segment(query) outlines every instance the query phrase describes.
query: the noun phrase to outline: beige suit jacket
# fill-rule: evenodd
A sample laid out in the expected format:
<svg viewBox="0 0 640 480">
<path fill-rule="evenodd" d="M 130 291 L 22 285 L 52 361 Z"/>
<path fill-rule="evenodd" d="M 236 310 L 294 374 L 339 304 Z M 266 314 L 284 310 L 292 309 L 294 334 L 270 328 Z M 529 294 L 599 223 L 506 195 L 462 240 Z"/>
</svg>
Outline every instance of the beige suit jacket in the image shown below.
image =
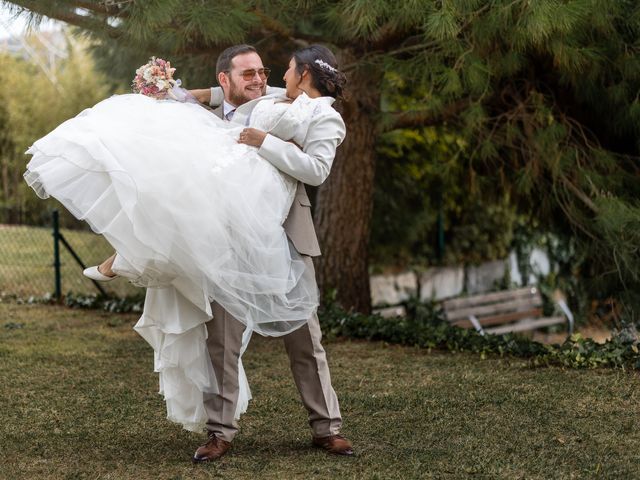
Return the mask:
<svg viewBox="0 0 640 480">
<path fill-rule="evenodd" d="M 288 215 L 283 225 L 286 234 L 296 250 L 301 254 L 311 256 L 319 256 L 321 253 L 311 214 L 311 203 L 308 197 L 304 184 L 300 181 L 298 181 L 295 197 Z M 219 118 L 223 118 L 223 106 L 216 107 L 213 111 Z M 273 150 L 266 150 L 260 153 L 269 156 L 274 156 Z M 274 142 L 273 149 L 278 147 L 277 142 Z"/>
</svg>

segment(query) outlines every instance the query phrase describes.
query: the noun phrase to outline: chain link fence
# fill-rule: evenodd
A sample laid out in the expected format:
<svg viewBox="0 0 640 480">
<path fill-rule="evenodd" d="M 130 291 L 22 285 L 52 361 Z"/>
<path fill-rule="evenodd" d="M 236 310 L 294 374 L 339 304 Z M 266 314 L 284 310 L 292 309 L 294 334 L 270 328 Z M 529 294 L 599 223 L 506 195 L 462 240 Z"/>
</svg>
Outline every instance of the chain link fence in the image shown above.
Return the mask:
<svg viewBox="0 0 640 480">
<path fill-rule="evenodd" d="M 27 223 L 15 224 L 0 224 L 0 297 L 12 297 L 25 298 L 55 295 L 56 287 L 56 276 L 54 246 L 53 210 L 49 210 L 36 219 L 19 219 Z M 68 228 L 60 228 L 59 231 L 78 258 L 87 266 L 98 264 L 112 254 L 113 250 L 103 237 L 95 234 L 83 224 L 66 221 L 62 223 Z M 82 268 L 69 249 L 61 242 L 59 246 L 59 277 L 61 294 L 71 292 L 77 295 L 86 295 L 100 292 L 91 280 L 82 275 Z M 139 289 L 123 279 L 118 279 L 111 282 L 99 284 L 108 296 L 121 297 L 141 293 Z M 1 215 L 6 219 L 9 215 Z"/>
</svg>

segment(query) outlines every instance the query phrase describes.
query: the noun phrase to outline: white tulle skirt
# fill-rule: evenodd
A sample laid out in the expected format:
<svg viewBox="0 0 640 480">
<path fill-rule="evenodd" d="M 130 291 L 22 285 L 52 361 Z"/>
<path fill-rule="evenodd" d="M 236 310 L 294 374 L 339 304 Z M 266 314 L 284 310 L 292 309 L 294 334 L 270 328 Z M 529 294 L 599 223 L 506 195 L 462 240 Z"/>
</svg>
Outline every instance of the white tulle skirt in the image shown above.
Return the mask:
<svg viewBox="0 0 640 480">
<path fill-rule="evenodd" d="M 33 155 L 24 177 L 40 197 L 55 197 L 76 217 L 86 221 L 96 233 L 103 234 L 118 253 L 115 271 L 148 288 L 144 313 L 135 328 L 153 347 L 169 417 L 193 431 L 202 428 L 206 420 L 202 404 L 202 392 L 218 392 L 207 350 L 205 322 L 212 317 L 210 302 L 215 301 L 248 327 L 244 347 L 251 331 L 270 336 L 285 335 L 306 323 L 318 305 L 317 286 L 296 251 L 290 247 L 282 226 L 292 202 L 296 183 L 257 154 L 257 149 L 236 143 L 240 127 L 229 124 L 197 105 L 172 101 L 157 101 L 141 95 L 113 96 L 67 121 L 32 146 L 27 152 Z"/>
</svg>

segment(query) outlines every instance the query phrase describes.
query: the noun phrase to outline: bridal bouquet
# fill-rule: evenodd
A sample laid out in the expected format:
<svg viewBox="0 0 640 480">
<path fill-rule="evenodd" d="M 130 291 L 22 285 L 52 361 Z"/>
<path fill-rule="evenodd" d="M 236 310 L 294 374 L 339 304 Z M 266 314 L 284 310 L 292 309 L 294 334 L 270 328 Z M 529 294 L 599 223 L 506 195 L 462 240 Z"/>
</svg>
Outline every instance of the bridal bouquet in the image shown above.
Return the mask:
<svg viewBox="0 0 640 480">
<path fill-rule="evenodd" d="M 150 60 L 147 64 L 141 66 L 136 70 L 136 74 L 132 83 L 132 92 L 138 93 L 158 99 L 169 97 L 173 99 L 172 90 L 173 88 L 180 85 L 179 81 L 173 80 L 173 74 L 176 69 L 171 67 L 170 62 L 152 56 Z"/>
</svg>

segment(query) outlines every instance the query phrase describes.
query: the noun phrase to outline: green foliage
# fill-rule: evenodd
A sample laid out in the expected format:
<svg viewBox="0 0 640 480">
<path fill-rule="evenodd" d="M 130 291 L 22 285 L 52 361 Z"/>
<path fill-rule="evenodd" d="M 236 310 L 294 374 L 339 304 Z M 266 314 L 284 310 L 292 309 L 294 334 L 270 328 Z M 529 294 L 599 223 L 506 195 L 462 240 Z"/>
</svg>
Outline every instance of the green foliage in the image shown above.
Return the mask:
<svg viewBox="0 0 640 480">
<path fill-rule="evenodd" d="M 404 304 L 407 312 L 406 317 L 384 318 L 378 314 L 370 315 L 345 311 L 329 296 L 318 313 L 324 335 L 385 342 L 453 352 L 470 352 L 478 354 L 483 359 L 490 355 L 519 357 L 529 359 L 532 366 L 559 365 L 572 368 L 627 368 L 640 369 L 640 341 L 635 325 L 628 324 L 617 331 L 611 340 L 601 344 L 577 334 L 573 335 L 562 344 L 546 345 L 515 334 L 481 336 L 475 330 L 453 326 L 447 321 L 439 304 L 433 302 L 427 303 L 412 299 Z M 102 310 L 111 313 L 139 313 L 143 309 L 144 295 L 115 299 L 95 294 L 79 295 L 68 292 L 64 298 L 64 305 L 73 308 Z M 49 295 L 42 298 L 19 299 L 18 303 L 36 304 L 41 303 L 53 303 L 53 298 Z"/>
<path fill-rule="evenodd" d="M 111 313 L 140 313 L 143 309 L 145 296 L 144 293 L 139 294 L 116 297 L 105 296 L 97 293 L 87 294 L 81 293 L 67 292 L 62 299 L 62 303 L 66 306 L 72 308 L 100 310 Z M 20 305 L 55 305 L 57 301 L 53 293 L 48 293 L 41 296 L 34 296 L 22 297 L 15 295 L 4 295 L 0 296 L 0 302 L 9 303 L 14 303 Z"/>
<path fill-rule="evenodd" d="M 5 54 L 0 54 L 0 81 L 4 87 L 0 92 L 0 161 L 0 210 L 9 211 L 8 218 L 2 218 L 3 222 L 13 222 L 12 212 L 20 212 L 38 222 L 38 213 L 54 205 L 52 201 L 43 204 L 21 178 L 29 158 L 23 154 L 33 142 L 53 129 L 59 124 L 106 97 L 109 91 L 102 75 L 96 72 L 92 59 L 84 50 L 82 42 L 69 38 L 68 49 L 69 57 L 60 62 L 52 72 L 55 83 L 44 74 L 36 64 Z M 34 43 L 33 48 L 38 47 L 29 37 L 26 42 Z"/>
<path fill-rule="evenodd" d="M 128 296 L 118 298 L 106 297 L 100 294 L 92 294 L 86 295 L 69 292 L 64 296 L 64 305 L 73 308 L 99 309 L 112 313 L 138 313 L 142 312 L 144 303 L 144 293 L 138 295 Z"/>
<path fill-rule="evenodd" d="M 499 193 L 491 201 L 508 197 L 521 213 L 531 213 L 540 221 L 542 229 L 579 237 L 579 246 L 589 257 L 589 294 L 598 298 L 621 297 L 632 307 L 639 305 L 633 292 L 639 291 L 640 257 L 636 242 L 638 215 L 640 136 L 640 59 L 637 39 L 640 32 L 640 3 L 629 0 L 490 0 L 416 0 L 405 2 L 342 0 L 320 2 L 230 1 L 221 5 L 215 2 L 161 0 L 134 2 L 16 0 L 3 2 L 18 10 L 28 8 L 50 17 L 63 19 L 91 33 L 103 65 L 113 77 L 130 79 L 132 68 L 153 54 L 170 57 L 189 77 L 187 85 L 210 84 L 216 55 L 222 46 L 239 41 L 255 42 L 265 56 L 275 65 L 300 44 L 326 42 L 346 61 L 344 71 L 362 83 L 351 85 L 355 97 L 371 91 L 382 92 L 383 103 L 370 114 L 380 118 L 380 128 L 437 126 L 463 140 L 466 154 L 461 160 L 469 186 L 486 185 Z M 415 113 L 413 122 L 398 122 L 398 111 Z M 388 71 L 404 79 L 404 85 L 382 79 Z M 407 97 L 402 105 L 386 100 L 398 94 Z M 481 187 L 476 190 L 484 201 L 487 190 Z M 374 145 L 360 145 L 362 151 L 370 152 Z M 81 16 L 76 7 L 85 8 Z"/>
<path fill-rule="evenodd" d="M 618 298 L 632 310 L 638 308 L 640 257 L 637 238 L 640 153 L 637 141 L 640 125 L 637 93 L 640 88 L 640 64 L 636 39 L 640 28 L 640 6 L 635 2 L 581 1 L 558 2 L 541 0 L 536 2 L 447 2 L 431 12 L 424 31 L 435 43 L 423 45 L 428 57 L 406 54 L 386 57 L 386 67 L 404 81 L 387 81 L 383 91 L 390 100 L 386 110 L 419 111 L 443 120 L 436 123 L 461 139 L 460 151 L 448 155 L 463 166 L 460 176 L 450 175 L 451 181 L 468 186 L 471 196 L 475 185 L 485 201 L 488 187 L 503 194 L 521 215 L 535 219 L 540 229 L 564 238 L 573 237 L 580 257 L 589 259 L 580 271 L 588 297 L 599 299 Z M 483 237 L 475 226 L 484 224 L 463 218 L 468 235 L 455 236 L 472 242 Z M 379 184 L 391 183 L 385 164 Z M 472 197 L 470 201 L 486 211 L 487 205 Z M 398 156 L 408 155 L 396 141 Z M 447 193 L 455 203 L 459 199 L 448 187 Z M 432 153 L 427 161 L 441 165 Z M 453 116 L 445 111 L 456 106 Z M 385 214 L 383 222 L 395 217 Z M 403 96 L 403 105 L 394 100 Z M 487 251 L 479 256 L 491 258 Z M 501 230 L 509 236 L 509 228 Z"/>
<path fill-rule="evenodd" d="M 640 369 L 640 342 L 634 326 L 628 326 L 604 344 L 600 344 L 576 334 L 567 339 L 563 344 L 546 345 L 514 334 L 481 336 L 473 329 L 465 329 L 450 325 L 446 320 L 440 307 L 436 303 L 425 304 L 413 301 L 407 303 L 407 317 L 385 318 L 378 315 L 366 315 L 355 312 L 346 312 L 329 299 L 319 314 L 325 334 L 358 339 L 374 340 L 433 349 L 447 350 L 453 352 L 474 352 L 482 358 L 492 355 L 520 357 L 529 359 L 532 366 L 560 365 L 571 368 L 599 368 L 603 367 Z"/>
<path fill-rule="evenodd" d="M 376 188 L 374 194 L 374 215 L 372 223 L 371 252 L 374 264 L 401 267 L 423 267 L 442 264 L 476 264 L 483 261 L 504 258 L 508 255 L 515 215 L 515 208 L 505 193 L 494 189 L 491 185 L 471 181 L 469 174 L 470 165 L 465 165 L 466 144 L 463 139 L 445 130 L 431 127 L 419 130 L 396 130 L 385 135 L 379 143 Z M 439 251 L 437 243 L 440 213 L 444 234 L 444 252 Z"/>
</svg>

